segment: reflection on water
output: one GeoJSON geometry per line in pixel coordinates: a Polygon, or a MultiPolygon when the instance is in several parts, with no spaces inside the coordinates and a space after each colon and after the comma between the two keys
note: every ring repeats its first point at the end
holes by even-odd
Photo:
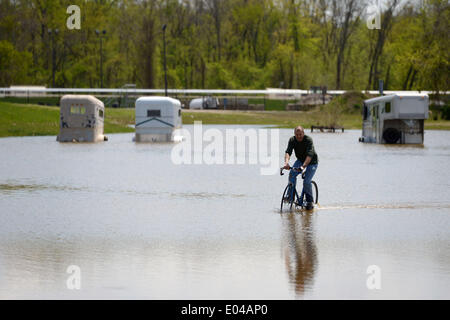
{"type": "MultiPolygon", "coordinates": [[[[58,144],[54,137],[0,138],[0,299],[23,298],[82,298],[211,299],[305,299],[330,298],[371,299],[426,298],[449,299],[450,295],[450,132],[426,132],[424,147],[372,145],[358,143],[359,131],[349,131],[341,134],[312,133],[321,164],[314,178],[320,189],[320,205],[312,212],[279,213],[280,198],[288,180],[286,176],[261,176],[259,165],[174,165],[171,161],[172,144],[136,144],[131,142],[133,134],[113,134],[105,144],[58,144]],[[382,273],[382,291],[368,291],[366,270],[369,265],[378,265],[382,273]],[[67,290],[68,265],[79,265],[82,275],[82,289],[78,291],[67,290]]],[[[291,131],[282,129],[280,133],[280,164],[291,131]]],[[[229,126],[214,126],[225,131],[229,126]]]]}
{"type": "MultiPolygon", "coordinates": [[[[44,184],[24,184],[9,182],[10,183],[0,184],[0,193],[9,194],[24,192],[51,191],[80,191],[84,192],[89,191],[93,191],[88,189],[57,185],[44,184]]],[[[118,189],[112,189],[104,188],[102,192],[109,193],[114,193],[136,195],[150,195],[165,194],[175,198],[225,198],[231,197],[229,198],[245,197],[245,194],[222,193],[206,192],[188,193],[184,192],[176,193],[164,192],[166,193],[146,192],[140,192],[136,190],[118,189]]]]}
{"type": "Polygon", "coordinates": [[[205,192],[189,193],[181,192],[176,194],[172,193],[171,195],[172,197],[189,198],[196,198],[200,199],[205,198],[227,198],[229,197],[234,198],[238,198],[245,197],[245,194],[237,194],[229,193],[225,194],[221,193],[205,192]]]}
{"type": "Polygon", "coordinates": [[[424,203],[422,204],[416,204],[412,205],[408,204],[390,204],[382,205],[384,204],[370,205],[352,205],[320,206],[316,207],[315,210],[333,210],[356,209],[450,209],[450,204],[435,203],[424,203]]]}
{"type": "Polygon", "coordinates": [[[400,149],[422,149],[426,147],[424,144],[385,144],[380,146],[384,147],[382,148],[390,149],[390,151],[400,149]]]}
{"type": "Polygon", "coordinates": [[[314,240],[313,213],[311,211],[298,214],[294,212],[281,215],[283,222],[283,227],[285,242],[284,250],[285,263],[290,282],[293,286],[297,295],[302,296],[307,288],[311,289],[314,281],[314,276],[317,266],[317,249],[314,240]]]}
{"type": "Polygon", "coordinates": [[[64,186],[53,185],[35,184],[23,184],[12,182],[7,183],[0,183],[0,193],[9,194],[15,192],[31,192],[43,190],[64,191],[80,191],[83,189],[74,187],[64,186]]]}

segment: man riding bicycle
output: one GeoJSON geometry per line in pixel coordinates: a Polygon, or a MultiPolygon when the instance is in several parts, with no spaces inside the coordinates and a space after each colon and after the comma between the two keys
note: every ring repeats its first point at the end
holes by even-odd
{"type": "MultiPolygon", "coordinates": [[[[290,181],[295,189],[296,183],[296,176],[302,172],[305,172],[305,176],[303,182],[303,191],[306,197],[306,209],[310,210],[314,208],[311,182],[318,166],[318,157],[315,151],[312,138],[304,134],[304,130],[302,126],[297,126],[294,130],[294,136],[290,138],[285,153],[285,162],[284,169],[288,170],[291,168],[289,162],[293,149],[297,159],[293,167],[301,167],[300,171],[291,170],[289,176],[289,183],[290,181]]],[[[288,197],[294,196],[292,190],[288,190],[288,197]]]]}

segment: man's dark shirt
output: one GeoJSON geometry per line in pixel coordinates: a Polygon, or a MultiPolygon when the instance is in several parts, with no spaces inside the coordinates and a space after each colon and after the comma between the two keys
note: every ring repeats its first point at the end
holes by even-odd
{"type": "Polygon", "coordinates": [[[318,164],[318,157],[315,151],[312,138],[306,135],[305,135],[301,142],[297,141],[298,140],[294,136],[290,138],[288,144],[287,148],[285,152],[291,156],[293,150],[295,150],[295,154],[298,160],[300,160],[303,164],[307,156],[311,156],[311,160],[310,164],[318,164]]]}

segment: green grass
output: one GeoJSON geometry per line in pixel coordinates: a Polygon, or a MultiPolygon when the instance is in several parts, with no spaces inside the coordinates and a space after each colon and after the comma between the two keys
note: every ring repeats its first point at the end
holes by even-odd
{"type": "Polygon", "coordinates": [[[0,105],[0,137],[11,136],[26,136],[49,135],[56,135],[59,130],[59,108],[55,107],[49,107],[24,105],[2,102],[0,105]]]}
{"type": "MultiPolygon", "coordinates": [[[[191,124],[195,121],[202,121],[203,124],[244,124],[267,125],[274,125],[281,128],[292,128],[296,126],[301,125],[307,128],[316,125],[325,124],[327,118],[325,114],[317,111],[306,112],[302,111],[227,111],[229,112],[217,111],[212,112],[210,111],[183,111],[183,124],[191,124]]],[[[359,115],[348,114],[340,116],[343,120],[339,123],[347,129],[361,129],[361,120],[359,115]]]]}
{"type": "Polygon", "coordinates": [[[128,127],[129,124],[134,125],[135,121],[135,110],[127,108],[122,109],[112,108],[107,108],[105,111],[105,127],[104,129],[105,133],[116,133],[135,132],[134,128],[128,127]]]}
{"type": "MultiPolygon", "coordinates": [[[[299,124],[309,129],[313,125],[324,125],[332,120],[346,129],[361,129],[362,121],[359,113],[341,113],[335,114],[318,110],[305,112],[306,111],[224,111],[220,110],[214,111],[209,110],[195,111],[183,110],[182,114],[183,124],[192,124],[196,121],[200,121],[204,124],[242,124],[265,125],[274,125],[281,128],[293,128],[299,124]]],[[[59,131],[59,107],[53,107],[21,104],[5,102],[0,102],[0,137],[15,136],[26,136],[57,135],[59,131]]],[[[135,119],[134,109],[123,109],[107,108],[105,112],[105,134],[114,133],[135,132],[127,125],[134,124],[135,119]]],[[[450,130],[450,120],[425,120],[425,130],[450,130]]]]}
{"type": "Polygon", "coordinates": [[[428,119],[427,121],[426,119],[424,126],[425,130],[450,130],[450,120],[434,120],[428,119]]]}
{"type": "MultiPolygon", "coordinates": [[[[28,136],[57,135],[59,132],[59,107],[53,107],[30,105],[26,105],[14,103],[0,102],[0,137],[15,136],[28,136]]],[[[105,133],[134,132],[134,129],[126,126],[134,123],[134,109],[107,109],[105,113],[105,133]]]]}
{"type": "Polygon", "coordinates": [[[0,98],[0,102],[7,102],[19,104],[32,104],[36,105],[53,106],[57,106],[59,105],[60,97],[53,97],[43,96],[41,97],[6,97],[0,98]]]}
{"type": "MultiPolygon", "coordinates": [[[[258,104],[265,105],[265,110],[268,111],[282,111],[286,110],[286,108],[287,104],[291,103],[295,103],[298,101],[296,100],[279,100],[259,99],[248,99],[248,103],[251,104],[258,104]]],[[[232,103],[232,99],[230,103],[231,105],[232,103]]]]}

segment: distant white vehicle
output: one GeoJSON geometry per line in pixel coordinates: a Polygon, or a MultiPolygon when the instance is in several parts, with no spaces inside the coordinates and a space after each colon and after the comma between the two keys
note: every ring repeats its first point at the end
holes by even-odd
{"type": "Polygon", "coordinates": [[[22,97],[26,97],[27,96],[32,92],[34,97],[35,96],[45,96],[46,94],[46,87],[44,86],[34,86],[31,85],[27,86],[10,86],[10,96],[22,97]]]}
{"type": "Polygon", "coordinates": [[[179,100],[167,97],[153,96],[148,97],[141,97],[136,100],[135,107],[136,122],[135,127],[135,136],[134,141],[139,142],[170,142],[179,141],[179,137],[175,137],[173,134],[174,130],[182,127],[181,108],[181,103],[179,100]]]}
{"type": "Polygon", "coordinates": [[[429,98],[427,94],[395,94],[369,99],[364,101],[363,112],[363,123],[362,136],[359,140],[360,142],[375,143],[400,144],[422,144],[424,140],[424,120],[428,118],[429,102],[429,98]]]}
{"type": "Polygon", "coordinates": [[[196,98],[190,101],[189,108],[190,109],[217,109],[219,105],[219,101],[217,98],[211,97],[204,97],[200,98],[196,98]]]}

